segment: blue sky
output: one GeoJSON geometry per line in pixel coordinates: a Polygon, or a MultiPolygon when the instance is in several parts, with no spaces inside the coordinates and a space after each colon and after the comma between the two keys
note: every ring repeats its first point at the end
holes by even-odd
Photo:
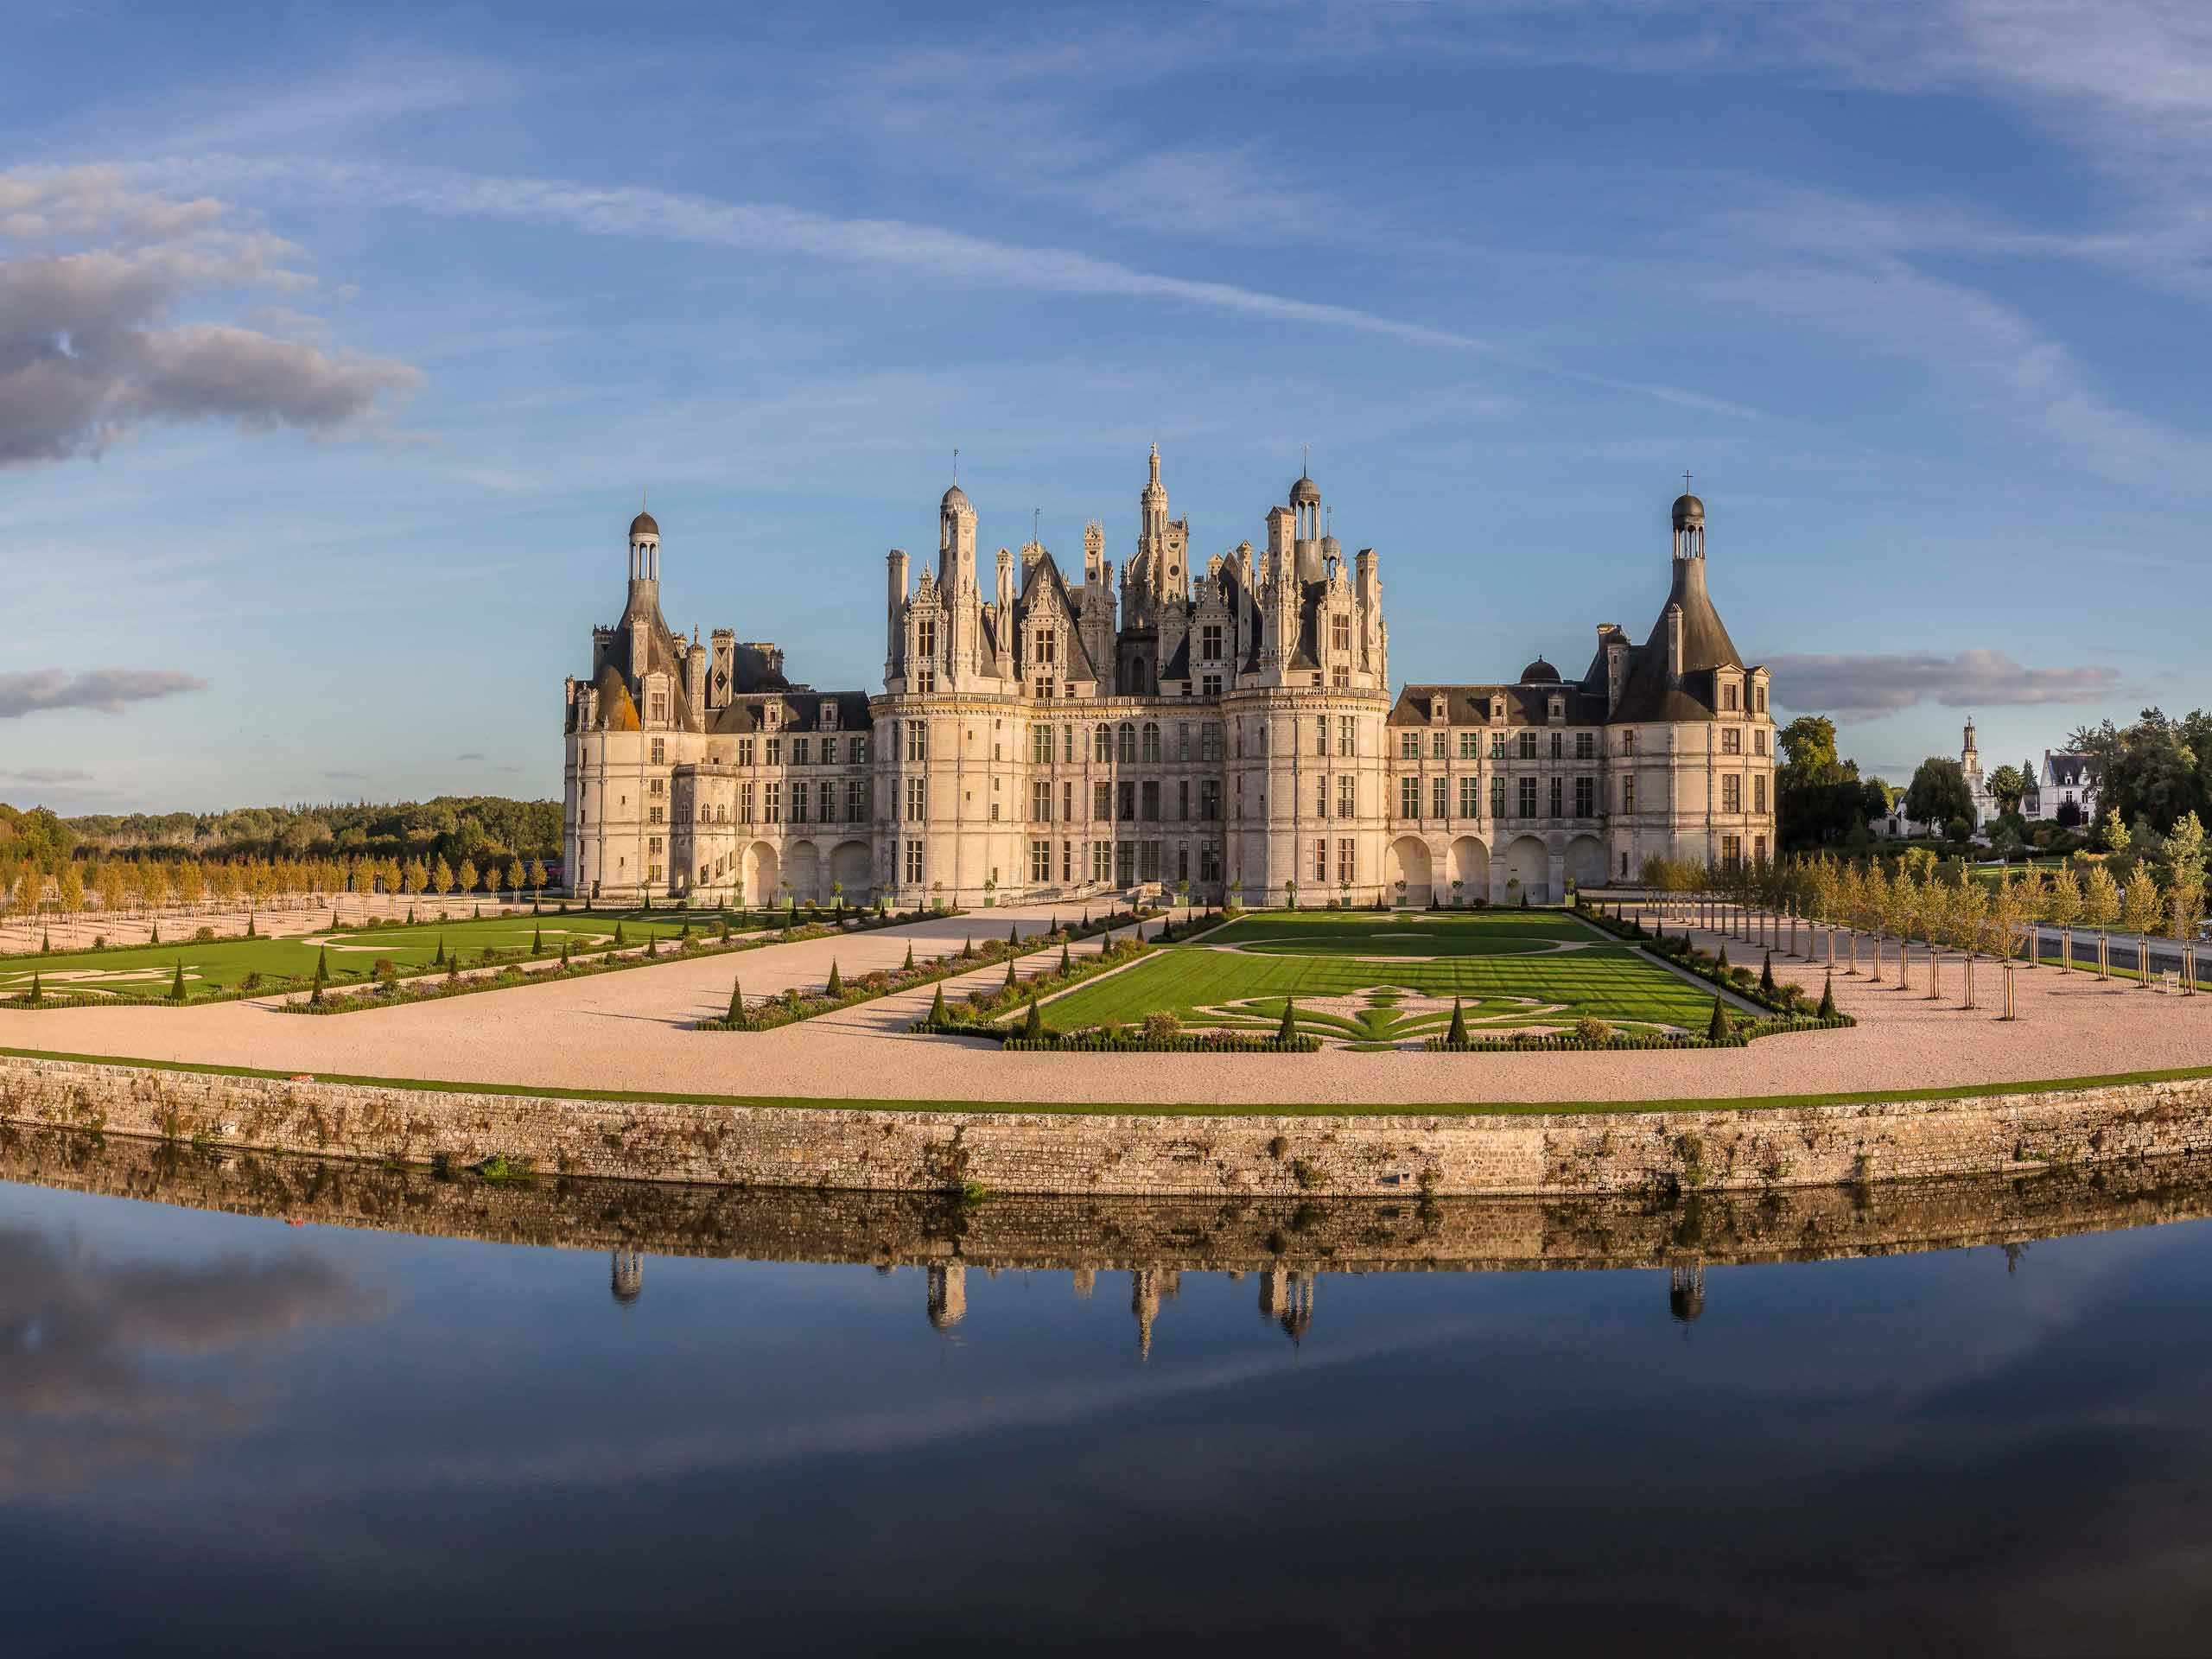
{"type": "Polygon", "coordinates": [[[1209,7],[319,7],[194,10],[90,2],[13,8],[0,78],[0,544],[12,626],[0,652],[0,798],[75,811],[559,789],[558,687],[620,607],[626,523],[650,488],[671,623],[781,641],[796,677],[825,687],[879,684],[884,550],[929,551],[954,446],[988,548],[1042,533],[1065,556],[1097,516],[1117,561],[1133,541],[1148,442],[1203,552],[1256,539],[1306,447],[1342,540],[1381,550],[1395,681],[1498,678],[1540,652],[1578,672],[1604,620],[1644,636],[1665,594],[1668,504],[1687,467],[1710,510],[1713,589],[1740,648],[1772,665],[1783,710],[1836,714],[1847,751],[1897,781],[1976,715],[1988,765],[2039,753],[2084,720],[2196,704],[2212,450],[2204,394],[2212,256],[2212,9],[2138,5],[1218,5],[1209,7]]]}

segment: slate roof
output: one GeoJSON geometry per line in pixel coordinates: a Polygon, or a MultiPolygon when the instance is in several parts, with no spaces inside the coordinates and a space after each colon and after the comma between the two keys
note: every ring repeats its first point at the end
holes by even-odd
{"type": "Polygon", "coordinates": [[[1681,721],[1713,719],[1718,712],[1713,670],[1726,665],[1745,666],[1712,602],[1706,585],[1706,562],[1702,559],[1675,559],[1669,594],[1644,645],[1631,648],[1630,667],[1613,718],[1617,721],[1681,721]],[[1679,603],[1682,610],[1682,656],[1678,684],[1669,684],[1665,629],[1667,607],[1679,603]]]}

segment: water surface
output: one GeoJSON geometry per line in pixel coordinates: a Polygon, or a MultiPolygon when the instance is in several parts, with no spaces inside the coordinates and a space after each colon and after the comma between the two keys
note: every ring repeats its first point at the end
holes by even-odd
{"type": "Polygon", "coordinates": [[[522,1646],[550,1654],[713,1644],[755,1651],[1425,1652],[1608,1645],[1711,1651],[2105,1652],[2201,1650],[2212,1612],[2212,1465],[2211,1200],[2183,1179],[2140,1172],[2105,1187],[1967,1187],[1648,1210],[1584,1205],[1378,1211],[938,1204],[563,1185],[524,1192],[346,1167],[10,1139],[0,1188],[0,1587],[11,1651],[359,1652],[522,1646]]]}

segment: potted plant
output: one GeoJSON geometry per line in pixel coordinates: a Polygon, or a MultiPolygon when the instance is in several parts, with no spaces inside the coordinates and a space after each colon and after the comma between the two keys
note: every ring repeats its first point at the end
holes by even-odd
{"type": "Polygon", "coordinates": [[[1298,884],[1294,877],[1286,880],[1285,887],[1287,907],[1294,910],[1297,906],[1297,893],[1298,884]]]}

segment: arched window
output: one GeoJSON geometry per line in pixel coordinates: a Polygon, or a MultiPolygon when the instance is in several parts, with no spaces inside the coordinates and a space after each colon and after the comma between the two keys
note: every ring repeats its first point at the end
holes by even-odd
{"type": "Polygon", "coordinates": [[[1118,750],[1120,761],[1132,765],[1136,760],[1136,734],[1133,722],[1123,721],[1118,728],[1118,750]]]}
{"type": "Polygon", "coordinates": [[[1147,721],[1141,727],[1142,760],[1148,764],[1158,764],[1160,760],[1160,728],[1156,722],[1147,721]]]}
{"type": "Polygon", "coordinates": [[[1112,757],[1112,738],[1110,727],[1104,723],[1099,723],[1095,729],[1094,760],[1100,763],[1110,763],[1112,757]]]}

